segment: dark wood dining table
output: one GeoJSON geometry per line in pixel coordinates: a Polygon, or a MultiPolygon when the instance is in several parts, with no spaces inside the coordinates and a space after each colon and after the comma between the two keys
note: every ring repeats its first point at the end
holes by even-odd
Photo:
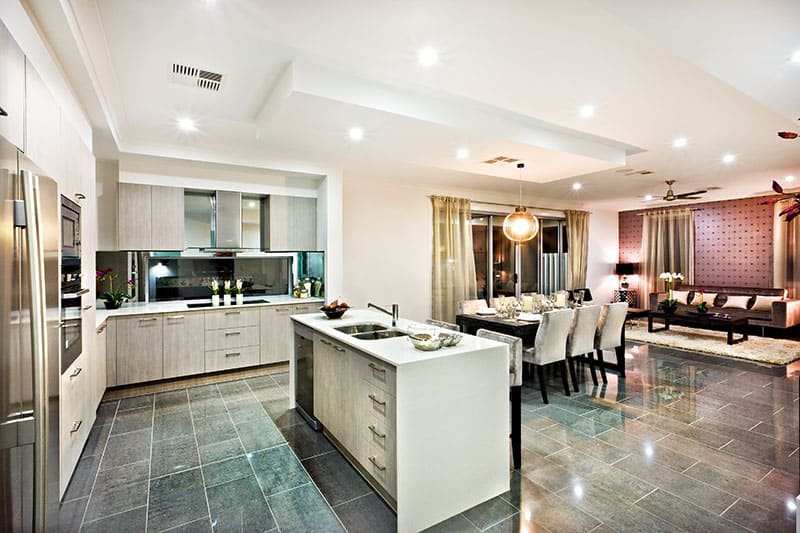
{"type": "Polygon", "coordinates": [[[540,321],[525,321],[492,315],[461,314],[456,316],[456,323],[461,328],[462,332],[473,335],[480,329],[485,329],[518,337],[522,339],[524,347],[528,348],[534,345],[536,333],[538,329],[540,321]]]}

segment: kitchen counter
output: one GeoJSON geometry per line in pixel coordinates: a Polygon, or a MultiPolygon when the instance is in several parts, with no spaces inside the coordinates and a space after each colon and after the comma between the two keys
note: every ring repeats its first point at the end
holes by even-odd
{"type": "Polygon", "coordinates": [[[204,307],[189,308],[188,304],[211,302],[210,298],[206,299],[156,302],[126,302],[120,309],[110,310],[102,308],[103,304],[99,299],[96,314],[96,328],[100,327],[109,317],[117,317],[166,313],[203,311],[225,309],[272,306],[294,304],[302,304],[318,302],[321,306],[324,302],[324,298],[296,298],[286,295],[274,295],[272,296],[254,296],[249,299],[265,300],[269,303],[248,303],[247,297],[242,306],[230,305],[232,306],[204,307]]]}

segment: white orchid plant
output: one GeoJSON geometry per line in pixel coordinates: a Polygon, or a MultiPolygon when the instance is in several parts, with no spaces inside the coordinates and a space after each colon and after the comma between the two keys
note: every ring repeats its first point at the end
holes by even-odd
{"type": "Polygon", "coordinates": [[[213,295],[218,295],[219,293],[219,283],[217,279],[212,279],[209,285],[209,287],[211,290],[213,295]]]}
{"type": "Polygon", "coordinates": [[[230,295],[231,293],[231,281],[229,280],[225,280],[224,283],[224,292],[226,295],[230,295]]]}
{"type": "Polygon", "coordinates": [[[676,281],[683,281],[685,278],[682,273],[668,272],[662,272],[659,276],[660,280],[664,281],[667,297],[659,304],[664,310],[676,308],[678,302],[673,298],[673,289],[676,281]]]}
{"type": "Polygon", "coordinates": [[[235,290],[237,294],[243,294],[243,282],[241,279],[237,279],[235,283],[235,290]]]}

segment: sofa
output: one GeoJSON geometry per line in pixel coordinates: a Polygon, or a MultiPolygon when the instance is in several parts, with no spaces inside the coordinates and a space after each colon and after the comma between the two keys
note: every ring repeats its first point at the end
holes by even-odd
{"type": "MultiPolygon", "coordinates": [[[[689,291],[688,302],[692,301],[696,292],[702,290],[706,293],[718,293],[709,312],[726,313],[735,317],[745,316],[748,320],[748,325],[760,326],[762,330],[766,327],[782,329],[787,329],[800,324],[800,300],[785,298],[785,290],[781,288],[755,288],[688,285],[675,286],[675,290],[689,291]],[[781,300],[773,302],[771,310],[767,311],[760,311],[752,310],[756,295],[773,296],[782,296],[781,300]],[[729,296],[734,295],[750,296],[746,309],[728,308],[722,308],[729,296]]],[[[650,293],[649,302],[649,309],[654,310],[658,309],[658,304],[666,298],[666,292],[650,293]]],[[[678,312],[684,312],[694,310],[696,306],[678,304],[678,312]]]]}

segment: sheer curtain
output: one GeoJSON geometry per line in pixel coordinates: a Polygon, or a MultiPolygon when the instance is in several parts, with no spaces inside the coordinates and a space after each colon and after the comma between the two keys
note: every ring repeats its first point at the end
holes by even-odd
{"type": "Polygon", "coordinates": [[[456,310],[456,301],[476,299],[477,291],[472,237],[470,200],[465,199],[435,196],[431,198],[433,209],[433,257],[432,280],[432,318],[451,322],[455,322],[456,310]]]}
{"type": "Polygon", "coordinates": [[[694,216],[692,209],[679,209],[675,210],[650,212],[643,214],[641,261],[642,289],[646,293],[641,295],[641,301],[648,302],[649,293],[660,291],[658,274],[665,271],[681,273],[685,276],[683,283],[692,285],[694,280],[695,231],[694,216]]]}
{"type": "Polygon", "coordinates": [[[788,205],[788,201],[775,202],[774,208],[773,257],[773,283],[774,287],[786,288],[788,298],[800,298],[800,218],[796,218],[788,223],[777,214],[788,205]]]}
{"type": "Polygon", "coordinates": [[[588,257],[589,227],[589,213],[584,211],[566,210],[566,226],[569,251],[568,255],[567,286],[568,289],[582,288],[586,287],[586,280],[588,257]]]}

